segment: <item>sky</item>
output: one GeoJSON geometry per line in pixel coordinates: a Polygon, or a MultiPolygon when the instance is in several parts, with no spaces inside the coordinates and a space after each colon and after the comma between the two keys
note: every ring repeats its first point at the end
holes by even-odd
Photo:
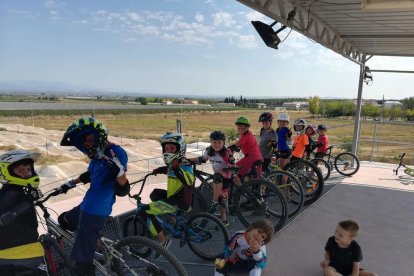
{"type": "MultiPolygon", "coordinates": [[[[278,50],[266,47],[250,22],[257,19],[270,24],[271,19],[234,0],[70,0],[65,1],[55,0],[0,0],[0,88],[41,85],[83,91],[110,91],[120,93],[140,93],[148,95],[181,95],[234,97],[307,97],[311,96],[345,98],[357,98],[359,66],[356,64],[294,31],[290,32],[288,28],[278,35],[283,41],[278,50]]],[[[363,98],[385,99],[400,99],[414,95],[412,87],[414,74],[373,73],[374,81],[370,86],[364,85],[363,98]]],[[[366,64],[372,69],[414,70],[414,58],[374,57],[366,64]]]]}

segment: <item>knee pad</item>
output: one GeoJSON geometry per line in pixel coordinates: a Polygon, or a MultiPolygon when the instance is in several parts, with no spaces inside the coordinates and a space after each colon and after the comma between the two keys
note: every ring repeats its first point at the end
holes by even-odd
{"type": "Polygon", "coordinates": [[[215,184],[222,183],[223,181],[223,176],[219,173],[214,173],[213,178],[213,183],[215,184]]]}
{"type": "Polygon", "coordinates": [[[67,212],[64,212],[58,216],[58,222],[61,227],[65,230],[69,231],[73,231],[72,232],[76,230],[76,228],[71,225],[67,222],[66,221],[64,217],[67,212]]]}

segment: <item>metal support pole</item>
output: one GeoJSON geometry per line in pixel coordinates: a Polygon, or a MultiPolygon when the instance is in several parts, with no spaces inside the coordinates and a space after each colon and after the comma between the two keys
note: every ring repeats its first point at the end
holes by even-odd
{"type": "Polygon", "coordinates": [[[365,64],[366,59],[366,55],[362,55],[362,65],[360,65],[360,73],[359,80],[358,93],[356,110],[355,117],[354,129],[352,147],[352,153],[358,156],[359,150],[360,128],[360,120],[362,101],[362,95],[363,87],[365,64]]]}

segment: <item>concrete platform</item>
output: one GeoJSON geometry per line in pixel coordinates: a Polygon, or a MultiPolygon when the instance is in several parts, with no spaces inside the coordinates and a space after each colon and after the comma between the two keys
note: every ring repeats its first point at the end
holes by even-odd
{"type": "Polygon", "coordinates": [[[323,258],[325,242],[333,234],[338,221],[349,219],[357,221],[360,226],[360,232],[357,239],[362,248],[364,258],[361,266],[367,270],[375,272],[379,275],[397,275],[410,276],[414,275],[414,185],[407,185],[401,184],[398,177],[393,175],[393,165],[380,163],[372,163],[362,162],[360,171],[354,176],[348,178],[333,175],[326,185],[335,185],[318,201],[308,208],[277,235],[268,247],[268,267],[264,270],[263,275],[315,276],[322,274],[319,264],[323,258]]]}

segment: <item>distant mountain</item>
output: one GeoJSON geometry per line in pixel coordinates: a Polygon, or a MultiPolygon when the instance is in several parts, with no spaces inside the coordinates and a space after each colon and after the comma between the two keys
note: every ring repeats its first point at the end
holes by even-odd
{"type": "Polygon", "coordinates": [[[80,86],[67,83],[63,82],[43,81],[29,80],[17,80],[15,81],[4,81],[0,82],[0,90],[5,91],[9,90],[9,91],[32,92],[56,92],[81,91],[87,90],[80,86]]]}

